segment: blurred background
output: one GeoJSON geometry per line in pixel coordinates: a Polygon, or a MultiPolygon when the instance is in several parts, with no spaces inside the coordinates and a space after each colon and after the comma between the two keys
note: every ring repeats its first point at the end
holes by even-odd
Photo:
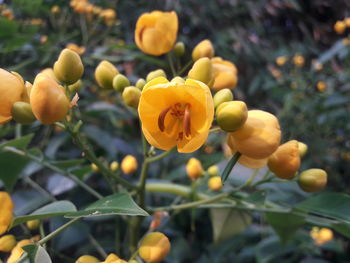
{"type": "MultiPolygon", "coordinates": [[[[138,123],[134,113],[126,110],[120,105],[120,99],[116,94],[98,89],[93,76],[94,69],[101,60],[105,59],[111,62],[134,83],[140,77],[145,78],[149,71],[164,67],[170,77],[170,70],[166,58],[146,56],[134,44],[134,27],[140,14],[157,9],[165,11],[175,10],[179,17],[179,28],[178,39],[186,44],[186,52],[180,63],[184,66],[191,57],[192,48],[203,39],[210,39],[214,45],[216,55],[233,62],[238,68],[238,84],[234,92],[235,98],[245,101],[250,109],[257,108],[274,113],[279,118],[283,133],[283,141],[296,139],[307,144],[309,149],[302,163],[303,167],[321,167],[327,171],[329,176],[328,190],[348,193],[350,185],[350,18],[350,1],[344,0],[186,0],[122,0],[88,1],[93,5],[90,9],[71,5],[75,1],[51,0],[14,0],[0,2],[0,67],[18,72],[30,82],[41,70],[52,66],[60,51],[68,45],[81,54],[85,66],[84,83],[80,95],[79,105],[85,125],[83,130],[106,161],[119,160],[126,154],[132,154],[141,159],[142,153],[138,123]],[[109,9],[115,10],[115,16],[110,12],[102,12],[109,9]]],[[[349,241],[340,235],[324,246],[315,246],[309,234],[311,226],[299,231],[289,243],[282,245],[271,228],[264,224],[265,218],[256,212],[248,217],[241,214],[232,216],[232,235],[213,243],[210,216],[208,210],[197,210],[194,216],[191,211],[175,215],[165,229],[172,237],[172,250],[167,262],[282,262],[322,263],[327,262],[350,262],[349,241]]],[[[113,224],[100,225],[96,220],[89,225],[82,224],[72,227],[87,234],[77,236],[73,231],[55,240],[56,262],[74,262],[68,255],[75,257],[89,250],[89,246],[83,243],[91,230],[109,250],[113,224]]],[[[79,151],[72,145],[68,135],[57,128],[35,125],[23,128],[25,133],[35,132],[34,145],[43,151],[51,159],[65,160],[79,157],[79,151]]],[[[78,190],[66,192],[75,186],[59,176],[32,164],[22,173],[22,177],[31,176],[46,187],[53,195],[70,199],[79,204],[88,201],[89,197],[81,197],[78,190]]],[[[150,170],[154,175],[161,172],[162,178],[184,183],[184,166],[190,155],[177,156],[175,161],[167,159],[150,170]]],[[[196,155],[202,161],[205,168],[225,160],[223,146],[224,138],[214,134],[196,155]]],[[[292,187],[269,185],[273,193],[269,197],[291,204],[306,195],[292,187]]],[[[17,203],[20,204],[30,198],[35,206],[35,200],[41,199],[29,190],[26,180],[16,183],[17,203]]],[[[79,172],[97,187],[104,189],[97,179],[86,164],[79,172]]],[[[0,125],[0,138],[12,138],[15,131],[14,125],[0,125]]],[[[17,213],[25,213],[29,208],[23,203],[17,207],[17,213]]]]}

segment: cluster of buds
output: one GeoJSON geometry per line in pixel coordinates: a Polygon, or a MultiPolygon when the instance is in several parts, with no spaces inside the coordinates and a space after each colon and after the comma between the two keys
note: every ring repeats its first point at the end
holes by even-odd
{"type": "MultiPolygon", "coordinates": [[[[298,54],[295,54],[293,57],[289,58],[286,56],[280,56],[276,57],[275,62],[280,67],[285,65],[289,60],[290,59],[293,64],[297,67],[303,67],[305,63],[305,59],[302,55],[298,54]]],[[[318,64],[316,65],[318,69],[319,70],[320,70],[322,66],[322,64],[318,64]]]]}
{"type": "Polygon", "coordinates": [[[334,25],[334,31],[338,34],[343,34],[346,30],[346,29],[350,27],[350,17],[348,17],[343,20],[341,20],[337,21],[334,25]]]}

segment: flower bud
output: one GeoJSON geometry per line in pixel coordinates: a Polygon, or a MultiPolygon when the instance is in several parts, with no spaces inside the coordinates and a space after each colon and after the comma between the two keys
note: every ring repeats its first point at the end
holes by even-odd
{"type": "Polygon", "coordinates": [[[133,86],[130,86],[125,88],[122,94],[122,97],[124,101],[127,105],[136,109],[137,109],[139,102],[141,94],[141,90],[133,86]]]}
{"type": "Polygon", "coordinates": [[[6,263],[16,263],[19,258],[21,257],[24,252],[25,251],[21,248],[24,246],[28,245],[32,243],[32,241],[28,239],[24,239],[24,240],[19,241],[13,249],[12,249],[10,257],[8,258],[6,263]]]}
{"type": "Polygon", "coordinates": [[[69,91],[73,93],[74,95],[74,93],[78,93],[79,92],[81,87],[82,87],[82,80],[79,80],[73,84],[69,85],[68,87],[69,91]]]}
{"type": "Polygon", "coordinates": [[[121,92],[125,89],[123,88],[130,86],[130,82],[126,76],[122,74],[117,74],[113,79],[113,89],[117,91],[121,92]]]}
{"type": "Polygon", "coordinates": [[[124,260],[119,258],[116,254],[112,253],[108,255],[105,261],[101,262],[102,263],[128,263],[124,260]]]}
{"type": "Polygon", "coordinates": [[[11,235],[5,235],[0,238],[0,251],[3,252],[9,252],[15,247],[16,243],[16,241],[15,236],[11,235]]]}
{"type": "Polygon", "coordinates": [[[227,132],[233,132],[239,129],[246,122],[248,115],[248,110],[245,103],[241,101],[228,101],[230,102],[225,102],[221,104],[220,105],[217,109],[216,112],[216,119],[221,129],[227,132]]]}
{"type": "Polygon", "coordinates": [[[332,230],[327,228],[323,228],[313,227],[310,233],[310,235],[314,241],[316,245],[320,246],[332,240],[334,235],[332,230]]]}
{"type": "Polygon", "coordinates": [[[51,78],[47,77],[45,74],[39,73],[36,77],[34,81],[33,87],[30,94],[30,103],[34,114],[36,118],[44,124],[52,124],[63,119],[67,114],[70,107],[70,103],[65,93],[65,89],[61,86],[55,81],[51,78]]]}
{"type": "Polygon", "coordinates": [[[299,141],[298,142],[298,147],[300,158],[302,158],[307,153],[308,147],[306,144],[299,141]]]}
{"type": "Polygon", "coordinates": [[[113,80],[115,76],[119,74],[118,70],[117,69],[114,65],[109,62],[105,60],[104,60],[99,63],[95,70],[95,79],[98,84],[101,88],[109,89],[113,89],[113,80]]]}
{"type": "Polygon", "coordinates": [[[43,70],[39,73],[42,73],[51,78],[57,82],[59,82],[59,81],[56,77],[53,69],[51,68],[47,68],[43,70]]]}
{"type": "Polygon", "coordinates": [[[275,61],[278,66],[282,66],[287,62],[288,58],[285,56],[278,56],[275,61]]]}
{"type": "Polygon", "coordinates": [[[97,165],[93,163],[92,162],[91,167],[92,171],[97,172],[99,171],[99,169],[97,165]]]}
{"type": "Polygon", "coordinates": [[[212,177],[220,175],[219,174],[219,167],[217,165],[213,165],[211,166],[207,169],[207,173],[210,174],[208,175],[212,177]]]}
{"type": "Polygon", "coordinates": [[[138,79],[138,80],[135,85],[138,89],[143,90],[144,85],[145,87],[146,81],[142,78],[138,79]]]}
{"type": "Polygon", "coordinates": [[[79,257],[76,262],[77,263],[97,263],[101,262],[95,257],[90,255],[84,255],[80,257],[79,257]]]}
{"type": "Polygon", "coordinates": [[[57,61],[55,63],[53,68],[56,78],[60,81],[66,84],[72,84],[78,81],[82,76],[84,72],[84,67],[81,60],[80,56],[75,52],[69,49],[64,49],[60,54],[57,61]]]}
{"type": "Polygon", "coordinates": [[[313,169],[309,169],[305,171],[300,174],[298,179],[298,183],[301,189],[307,192],[314,192],[319,191],[323,189],[327,183],[327,174],[324,170],[315,168],[313,169]]]}
{"type": "Polygon", "coordinates": [[[230,89],[224,89],[217,91],[213,98],[214,102],[214,107],[216,108],[221,104],[225,102],[228,102],[233,100],[233,95],[230,89]]]}
{"type": "Polygon", "coordinates": [[[212,44],[211,41],[206,39],[202,41],[198,44],[196,46],[193,50],[192,53],[192,57],[193,61],[196,61],[201,58],[204,57],[212,58],[214,55],[214,49],[212,44]]]}
{"type": "Polygon", "coordinates": [[[19,123],[22,124],[29,124],[35,121],[36,119],[32,111],[32,109],[29,103],[20,101],[14,103],[11,110],[11,114],[14,120],[19,123]]]}
{"type": "Polygon", "coordinates": [[[177,42],[174,47],[173,50],[173,51],[175,55],[175,56],[180,57],[182,57],[184,55],[185,51],[185,46],[183,42],[177,42]]]}
{"type": "Polygon", "coordinates": [[[131,155],[127,155],[122,161],[121,166],[121,170],[122,168],[123,173],[128,174],[134,173],[137,169],[138,165],[137,159],[133,156],[131,155]]]}
{"type": "Polygon", "coordinates": [[[14,205],[9,194],[6,192],[0,192],[0,235],[1,235],[6,232],[10,225],[12,221],[14,205]]]}
{"type": "Polygon", "coordinates": [[[304,57],[300,55],[295,55],[293,58],[293,62],[295,66],[300,67],[302,67],[304,65],[305,61],[304,57]]]}
{"type": "Polygon", "coordinates": [[[40,220],[29,220],[31,221],[27,221],[26,224],[29,229],[32,230],[38,229],[38,228],[40,224],[40,220]]]}
{"type": "Polygon", "coordinates": [[[210,178],[209,177],[208,186],[212,191],[219,191],[223,186],[222,181],[220,176],[215,176],[210,178]]]}
{"type": "Polygon", "coordinates": [[[210,87],[212,86],[214,80],[213,75],[212,64],[209,58],[205,57],[198,59],[194,64],[188,74],[188,77],[192,79],[198,80],[206,84],[210,87]]]}
{"type": "Polygon", "coordinates": [[[277,150],[269,157],[268,162],[268,166],[271,171],[278,177],[284,179],[292,179],[300,167],[300,157],[298,147],[298,142],[295,140],[291,140],[279,146],[277,150]]]}
{"type": "Polygon", "coordinates": [[[186,172],[189,177],[193,180],[195,180],[202,176],[203,174],[203,170],[201,162],[197,159],[195,158],[190,158],[186,165],[186,172]]]}
{"type": "Polygon", "coordinates": [[[185,82],[185,80],[181,77],[177,76],[175,77],[170,81],[173,82],[181,84],[184,84],[185,82]]]}
{"type": "Polygon", "coordinates": [[[141,242],[139,250],[139,254],[142,259],[148,263],[157,263],[164,259],[167,255],[169,253],[171,244],[170,243],[169,239],[162,233],[158,232],[153,232],[148,234],[147,234],[143,240],[141,242]]]}
{"type": "Polygon", "coordinates": [[[234,63],[230,62],[231,61],[224,60],[220,57],[215,57],[211,59],[213,70],[214,79],[214,83],[212,89],[218,91],[216,90],[229,89],[233,89],[236,87],[238,80],[237,72],[237,68],[234,63]]]}
{"type": "Polygon", "coordinates": [[[162,77],[166,78],[166,73],[163,71],[165,70],[159,69],[154,71],[149,72],[146,78],[146,82],[148,82],[158,77],[162,77]]]}
{"type": "Polygon", "coordinates": [[[316,84],[316,87],[319,92],[325,92],[327,90],[327,86],[326,82],[322,81],[318,81],[316,84]]]}
{"type": "Polygon", "coordinates": [[[110,165],[110,170],[114,172],[118,170],[119,166],[119,163],[117,161],[113,161],[110,165]]]}
{"type": "Polygon", "coordinates": [[[134,260],[129,260],[128,263],[140,263],[138,261],[133,259],[134,260]]]}
{"type": "Polygon", "coordinates": [[[337,34],[343,34],[345,32],[346,28],[346,23],[343,21],[337,21],[334,25],[334,29],[337,34]]]}

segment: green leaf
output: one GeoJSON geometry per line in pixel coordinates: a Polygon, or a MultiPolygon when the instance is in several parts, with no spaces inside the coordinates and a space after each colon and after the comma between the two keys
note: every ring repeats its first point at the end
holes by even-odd
{"type": "Polygon", "coordinates": [[[266,215],[266,219],[267,221],[273,228],[278,235],[282,243],[284,244],[293,237],[298,228],[304,224],[305,222],[305,218],[301,216],[292,214],[290,213],[283,213],[267,212],[266,215]]]}
{"type": "Polygon", "coordinates": [[[350,238],[350,224],[346,223],[336,223],[338,224],[334,224],[331,226],[332,228],[333,229],[342,235],[347,237],[350,238]]]}
{"type": "Polygon", "coordinates": [[[31,134],[24,136],[20,138],[11,140],[0,144],[0,151],[3,147],[10,146],[15,147],[19,149],[23,149],[27,148],[27,147],[31,141],[34,135],[35,134],[31,134]]]}
{"type": "Polygon", "coordinates": [[[213,239],[215,243],[217,243],[226,239],[237,233],[241,232],[246,229],[246,227],[250,224],[252,220],[251,216],[247,213],[238,210],[227,208],[210,208],[210,214],[213,230],[213,239]]]}
{"type": "Polygon", "coordinates": [[[12,227],[30,220],[47,218],[66,215],[68,213],[77,211],[77,210],[74,204],[69,201],[57,201],[40,208],[35,211],[29,215],[21,216],[15,218],[12,223],[12,227]]]}
{"type": "Polygon", "coordinates": [[[21,248],[27,253],[27,257],[29,258],[30,263],[35,263],[35,256],[39,248],[39,246],[34,244],[28,244],[30,245],[26,245],[21,248]]]}
{"type": "Polygon", "coordinates": [[[69,218],[80,217],[87,217],[109,215],[119,215],[142,216],[148,216],[149,214],[137,205],[132,198],[128,194],[124,193],[120,193],[108,196],[90,205],[83,210],[65,215],[65,217],[69,218]]]}
{"type": "Polygon", "coordinates": [[[343,221],[350,223],[350,196],[345,194],[337,193],[322,193],[315,196],[313,196],[297,204],[296,207],[305,211],[311,213],[343,221]]]}
{"type": "Polygon", "coordinates": [[[241,155],[238,151],[236,154],[232,156],[232,157],[227,164],[222,174],[221,175],[222,181],[224,184],[230,174],[231,172],[231,171],[237,162],[239,158],[241,155]]]}
{"type": "Polygon", "coordinates": [[[4,38],[2,39],[9,37],[13,37],[13,36],[18,30],[19,25],[18,24],[16,21],[10,20],[6,18],[2,17],[0,17],[0,38],[4,38]]]}
{"type": "Polygon", "coordinates": [[[30,244],[22,247],[25,252],[26,250],[30,263],[52,263],[50,256],[48,254],[44,248],[38,245],[34,244],[30,244]]]}

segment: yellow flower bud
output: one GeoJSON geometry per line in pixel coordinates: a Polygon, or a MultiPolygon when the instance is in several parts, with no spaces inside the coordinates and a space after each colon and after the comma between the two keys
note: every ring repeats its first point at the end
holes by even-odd
{"type": "Polygon", "coordinates": [[[95,70],[95,77],[96,81],[101,88],[110,89],[114,88],[113,87],[113,80],[115,76],[119,74],[118,70],[117,69],[114,65],[109,62],[105,60],[101,61],[95,70]]]}
{"type": "Polygon", "coordinates": [[[182,57],[184,55],[185,51],[185,46],[183,42],[177,42],[174,47],[173,50],[173,51],[175,55],[175,56],[180,57],[182,57]]]}
{"type": "Polygon", "coordinates": [[[170,81],[173,82],[181,84],[185,84],[185,80],[181,77],[177,76],[175,77],[170,81]]]}
{"type": "Polygon", "coordinates": [[[141,93],[140,89],[137,88],[133,86],[128,86],[130,87],[126,87],[123,92],[122,95],[124,101],[127,105],[136,109],[138,108],[139,101],[140,99],[141,93]]]}
{"type": "Polygon", "coordinates": [[[60,13],[60,7],[56,5],[51,8],[51,12],[52,14],[56,14],[60,13]]]}
{"type": "Polygon", "coordinates": [[[313,227],[310,233],[310,235],[314,241],[316,245],[320,246],[332,240],[333,238],[333,232],[332,230],[327,228],[323,228],[313,227]]]}
{"type": "Polygon", "coordinates": [[[146,235],[146,236],[141,242],[139,250],[139,254],[142,259],[148,263],[157,263],[164,259],[167,255],[169,253],[171,244],[170,243],[169,239],[162,233],[158,232],[153,232],[146,235]]]}
{"type": "Polygon", "coordinates": [[[135,85],[138,89],[143,90],[143,86],[144,87],[146,83],[145,79],[141,78],[139,79],[138,80],[135,85]]]}
{"type": "Polygon", "coordinates": [[[10,225],[12,221],[14,205],[9,194],[6,192],[0,192],[0,235],[1,235],[6,232],[10,225]]]}
{"type": "Polygon", "coordinates": [[[300,67],[302,67],[304,65],[305,61],[304,57],[300,55],[295,55],[293,58],[293,62],[295,66],[300,67]]]}
{"type": "Polygon", "coordinates": [[[34,230],[38,228],[40,224],[40,220],[31,220],[26,222],[27,227],[31,230],[34,230]]]}
{"type": "Polygon", "coordinates": [[[208,175],[212,177],[220,175],[219,174],[219,167],[217,165],[213,165],[211,166],[207,169],[207,173],[210,174],[208,175]]]}
{"type": "Polygon", "coordinates": [[[107,26],[111,26],[115,23],[116,17],[116,12],[112,9],[104,9],[106,10],[102,10],[99,14],[99,15],[104,21],[104,22],[107,26]]]}
{"type": "Polygon", "coordinates": [[[19,241],[13,249],[12,249],[10,257],[7,259],[7,263],[16,263],[19,258],[21,257],[24,252],[25,251],[21,248],[24,246],[28,245],[32,243],[32,241],[28,239],[24,239],[24,240],[19,241]]]}
{"type": "Polygon", "coordinates": [[[345,32],[346,28],[346,23],[343,21],[337,21],[334,26],[334,31],[338,34],[343,34],[345,32]]]}
{"type": "Polygon", "coordinates": [[[214,107],[216,108],[221,104],[225,102],[228,102],[233,100],[233,93],[229,90],[231,89],[223,89],[216,92],[216,93],[213,98],[214,102],[214,107]]]}
{"type": "Polygon", "coordinates": [[[344,21],[347,27],[350,27],[350,17],[348,17],[344,19],[344,21]]]}
{"type": "Polygon", "coordinates": [[[194,158],[190,158],[186,165],[186,172],[189,177],[193,180],[195,180],[202,176],[203,176],[203,170],[201,162],[198,159],[194,158]]]}
{"type": "Polygon", "coordinates": [[[114,172],[118,170],[119,166],[119,163],[117,161],[113,161],[110,165],[110,170],[114,172]]]}
{"type": "Polygon", "coordinates": [[[236,87],[238,80],[237,73],[237,69],[235,65],[231,62],[226,60],[224,60],[220,57],[215,57],[211,59],[213,69],[214,79],[214,83],[212,89],[218,91],[216,90],[227,89],[233,89],[236,87]]]}
{"type": "Polygon", "coordinates": [[[121,166],[121,170],[122,168],[123,173],[128,174],[134,173],[137,169],[138,165],[137,159],[133,156],[131,155],[127,155],[122,161],[121,166]]]}
{"type": "Polygon", "coordinates": [[[166,78],[166,73],[163,71],[165,70],[159,69],[148,73],[147,77],[146,78],[146,82],[149,82],[154,79],[158,77],[162,77],[166,78]]]}
{"type": "Polygon", "coordinates": [[[76,260],[76,262],[74,263],[97,263],[101,262],[95,257],[90,255],[84,255],[80,257],[76,260]]]}
{"type": "Polygon", "coordinates": [[[71,50],[75,52],[79,55],[80,55],[84,54],[86,49],[85,48],[84,46],[78,46],[78,45],[74,43],[70,43],[66,45],[66,48],[71,50]]]}
{"type": "Polygon", "coordinates": [[[126,87],[130,86],[130,82],[126,76],[122,74],[117,74],[113,79],[113,89],[117,91],[122,92],[126,87]]]}
{"type": "Polygon", "coordinates": [[[192,57],[193,61],[196,61],[201,58],[204,57],[212,58],[214,55],[214,49],[212,44],[210,40],[207,39],[200,42],[200,43],[196,45],[192,52],[192,57]]]}
{"type": "Polygon", "coordinates": [[[285,143],[279,146],[277,150],[269,157],[268,164],[269,169],[278,177],[284,179],[289,179],[293,178],[300,167],[300,157],[298,147],[298,143],[296,140],[292,140],[285,143]]]}
{"type": "Polygon", "coordinates": [[[40,73],[36,76],[30,95],[30,102],[32,109],[33,113],[38,120],[45,124],[52,124],[63,119],[67,114],[70,107],[70,103],[65,93],[65,89],[61,86],[55,81],[51,78],[44,74],[40,73]]]}
{"type": "Polygon", "coordinates": [[[209,177],[208,186],[212,191],[219,191],[223,186],[222,181],[220,176],[215,176],[210,178],[209,177]]]}
{"type": "Polygon", "coordinates": [[[285,56],[278,56],[275,61],[278,66],[282,66],[287,62],[288,58],[285,56]]]}
{"type": "Polygon", "coordinates": [[[14,103],[11,110],[11,114],[14,120],[19,123],[22,124],[29,124],[35,121],[36,119],[32,111],[32,109],[29,103],[25,102],[17,101],[19,102],[14,103]]]}
{"type": "Polygon", "coordinates": [[[198,59],[194,64],[188,74],[188,77],[192,79],[198,80],[206,84],[210,87],[213,85],[214,79],[212,64],[210,59],[206,57],[205,57],[198,59]]]}
{"type": "Polygon", "coordinates": [[[96,164],[92,163],[91,166],[92,171],[97,172],[99,171],[99,169],[96,164]]]}
{"type": "Polygon", "coordinates": [[[121,259],[115,254],[111,253],[112,254],[109,254],[105,260],[106,261],[100,262],[103,263],[127,263],[126,261],[121,259]]]}
{"type": "Polygon", "coordinates": [[[217,109],[216,112],[216,119],[221,129],[227,132],[232,132],[236,131],[241,127],[243,126],[246,121],[248,117],[248,111],[247,107],[245,103],[241,101],[228,101],[230,102],[225,102],[221,104],[220,105],[217,109]]]}
{"type": "Polygon", "coordinates": [[[316,85],[318,91],[321,92],[325,92],[327,88],[327,84],[323,81],[318,81],[316,85]]]}
{"type": "Polygon", "coordinates": [[[128,263],[140,263],[136,260],[129,260],[128,263]]]}
{"type": "Polygon", "coordinates": [[[309,169],[305,171],[300,174],[298,179],[298,183],[301,189],[307,192],[314,192],[322,190],[326,185],[327,183],[327,174],[324,170],[315,168],[313,169],[309,169]]]}
{"type": "Polygon", "coordinates": [[[302,158],[307,153],[308,147],[306,144],[298,141],[298,147],[300,158],[302,158]]]}
{"type": "Polygon", "coordinates": [[[15,247],[16,243],[16,241],[15,236],[11,235],[5,235],[0,238],[0,251],[3,252],[9,252],[15,247]]]}
{"type": "Polygon", "coordinates": [[[75,52],[71,50],[66,48],[66,49],[62,50],[58,58],[58,59],[55,63],[53,68],[54,72],[55,75],[58,80],[66,84],[72,84],[79,80],[82,76],[84,72],[84,67],[81,60],[80,56],[75,52]]]}
{"type": "Polygon", "coordinates": [[[82,87],[82,82],[83,84],[82,80],[79,80],[73,84],[69,85],[68,88],[70,91],[70,92],[74,93],[78,93],[79,92],[81,87],[82,87]]]}

